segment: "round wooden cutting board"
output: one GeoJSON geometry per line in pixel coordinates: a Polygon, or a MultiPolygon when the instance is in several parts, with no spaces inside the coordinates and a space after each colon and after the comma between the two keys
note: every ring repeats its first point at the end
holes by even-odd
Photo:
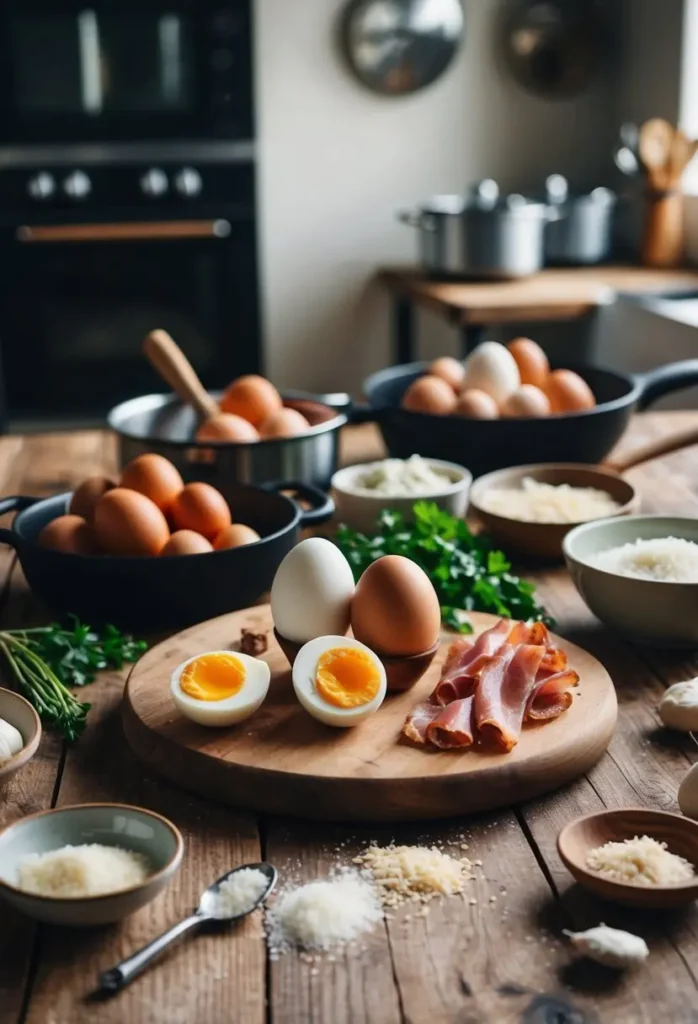
{"type": "MultiPolygon", "coordinates": [[[[559,640],[581,680],[570,709],[551,723],[525,727],[519,743],[510,754],[425,750],[398,742],[402,726],[412,706],[429,695],[438,680],[451,636],[444,633],[442,646],[426,675],[408,692],[387,697],[379,711],[354,729],[332,729],[309,716],[295,699],[288,663],[273,637],[269,605],[236,612],[187,629],[151,649],[133,668],[126,686],[123,714],[127,740],[138,757],[154,772],[203,796],[258,811],[320,819],[376,821],[447,817],[516,803],[556,788],[584,773],[598,760],[610,741],[617,715],[616,693],[608,673],[593,656],[566,641],[559,640]],[[184,719],[176,709],[169,691],[171,672],[185,659],[205,651],[238,647],[242,628],[268,633],[269,649],[263,657],[271,665],[271,686],[265,703],[250,719],[231,728],[208,729],[184,719]]],[[[472,615],[478,633],[498,621],[486,614],[472,615]]]]}

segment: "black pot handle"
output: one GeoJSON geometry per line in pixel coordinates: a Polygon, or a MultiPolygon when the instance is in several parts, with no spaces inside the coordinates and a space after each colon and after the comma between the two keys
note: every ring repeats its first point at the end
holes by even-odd
{"type": "MultiPolygon", "coordinates": [[[[0,516],[14,512],[19,512],[37,503],[40,499],[35,497],[19,496],[9,496],[0,500],[0,516]]],[[[8,543],[14,547],[16,546],[17,535],[13,531],[6,528],[0,528],[0,542],[8,543]]]]}
{"type": "Polygon", "coordinates": [[[643,410],[665,395],[698,384],[698,359],[690,359],[665,365],[652,370],[644,374],[636,375],[635,379],[640,388],[640,393],[638,401],[638,409],[643,410]]]}
{"type": "Polygon", "coordinates": [[[377,422],[378,418],[378,410],[368,405],[360,405],[352,404],[348,412],[349,423],[353,425],[377,422]]]}
{"type": "Polygon", "coordinates": [[[311,503],[313,507],[307,510],[299,507],[300,517],[300,524],[303,528],[321,524],[327,521],[334,515],[335,507],[333,499],[322,490],[310,484],[298,481],[278,481],[260,485],[260,489],[272,493],[277,493],[283,491],[292,491],[299,497],[311,503]]]}

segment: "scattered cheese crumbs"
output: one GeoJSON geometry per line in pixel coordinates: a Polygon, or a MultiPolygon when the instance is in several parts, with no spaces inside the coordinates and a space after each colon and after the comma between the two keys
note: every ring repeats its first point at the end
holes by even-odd
{"type": "Polygon", "coordinates": [[[620,842],[609,842],[588,852],[586,862],[588,868],[599,873],[602,877],[619,882],[646,886],[675,884],[686,881],[695,875],[694,867],[685,859],[668,851],[666,843],[660,842],[649,836],[645,835],[620,842]]]}
{"type": "Polygon", "coordinates": [[[382,903],[385,907],[398,907],[408,900],[425,902],[438,895],[454,895],[464,892],[465,883],[472,878],[472,864],[465,858],[459,860],[433,847],[391,846],[383,848],[372,846],[353,860],[368,872],[377,890],[382,903]]]}
{"type": "Polygon", "coordinates": [[[238,917],[252,910],[269,886],[269,880],[263,872],[256,868],[243,868],[232,873],[221,885],[217,892],[214,907],[214,916],[223,919],[238,917]]]}
{"type": "Polygon", "coordinates": [[[334,947],[347,944],[372,928],[382,917],[381,909],[371,884],[356,873],[346,872],[328,880],[316,881],[282,893],[267,914],[266,922],[269,951],[272,959],[294,947],[326,951],[334,947]]]}
{"type": "Polygon", "coordinates": [[[70,845],[41,854],[29,854],[20,861],[18,868],[18,886],[21,890],[41,896],[60,898],[79,898],[106,894],[132,888],[144,882],[151,870],[145,857],[132,851],[98,844],[88,844],[76,846],[70,845]]]}

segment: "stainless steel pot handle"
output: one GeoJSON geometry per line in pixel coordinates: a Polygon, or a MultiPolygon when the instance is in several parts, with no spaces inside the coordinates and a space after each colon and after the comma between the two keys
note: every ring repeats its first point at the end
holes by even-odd
{"type": "Polygon", "coordinates": [[[409,226],[430,232],[435,232],[437,228],[435,218],[421,211],[406,210],[396,212],[396,216],[399,221],[409,226]]]}
{"type": "Polygon", "coordinates": [[[352,402],[350,395],[346,393],[321,393],[317,394],[293,389],[283,389],[283,398],[292,401],[306,401],[321,404],[340,411],[345,411],[351,406],[352,402]]]}

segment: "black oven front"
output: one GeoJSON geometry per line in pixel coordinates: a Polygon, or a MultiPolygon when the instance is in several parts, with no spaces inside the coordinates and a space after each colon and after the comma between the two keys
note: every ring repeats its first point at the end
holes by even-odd
{"type": "Polygon", "coordinates": [[[245,140],[253,138],[251,0],[5,0],[0,6],[0,144],[117,143],[159,139],[210,139],[245,140]]]}

